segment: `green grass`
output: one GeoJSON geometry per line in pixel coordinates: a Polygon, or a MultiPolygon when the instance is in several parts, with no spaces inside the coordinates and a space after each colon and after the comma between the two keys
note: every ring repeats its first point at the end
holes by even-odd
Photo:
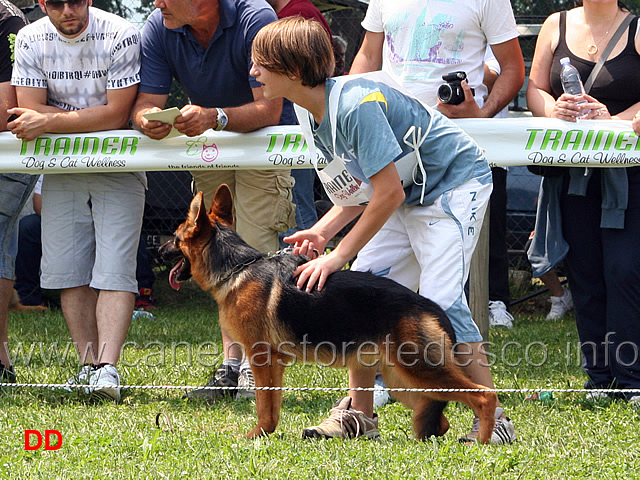
{"type": "MultiPolygon", "coordinates": [[[[42,388],[3,389],[0,394],[0,478],[202,478],[335,479],[506,478],[510,479],[567,478],[638,478],[640,455],[638,444],[639,412],[623,402],[586,403],[580,393],[556,393],[554,402],[525,401],[525,392],[500,395],[508,415],[514,419],[520,441],[512,445],[498,447],[460,445],[457,440],[471,425],[472,413],[463,405],[449,404],[446,413],[452,427],[444,437],[421,443],[412,439],[410,411],[397,402],[379,409],[381,437],[379,441],[304,441],[299,437],[303,428],[323,421],[338,392],[285,392],[280,425],[273,436],[250,441],[240,437],[256,422],[253,402],[220,401],[212,405],[187,403],[181,399],[182,391],[158,390],[128,390],[121,404],[90,403],[76,394],[65,395],[42,388]],[[63,436],[63,447],[54,451],[24,451],[24,430],[59,430],[63,436]],[[158,414],[161,429],[155,426],[158,414]]],[[[158,281],[156,320],[132,323],[120,370],[131,385],[200,385],[221,358],[214,302],[189,284],[179,294],[164,288],[165,274],[158,281]]],[[[517,309],[515,329],[491,331],[493,374],[498,388],[581,388],[585,379],[577,352],[577,337],[572,316],[560,322],[544,322],[548,305],[538,298],[517,309]]],[[[76,371],[75,356],[70,348],[66,326],[60,312],[10,315],[10,339],[12,352],[21,342],[24,353],[35,347],[31,360],[25,353],[16,366],[20,382],[61,383],[76,371]]],[[[346,371],[297,364],[286,372],[287,386],[347,387],[346,371]]]]}

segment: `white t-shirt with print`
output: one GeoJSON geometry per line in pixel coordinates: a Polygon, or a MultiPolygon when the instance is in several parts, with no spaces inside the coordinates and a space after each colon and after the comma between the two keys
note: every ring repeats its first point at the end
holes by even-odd
{"type": "Polygon", "coordinates": [[[371,0],[362,25],[367,31],[385,34],[383,49],[383,70],[410,92],[428,105],[433,106],[437,105],[437,89],[443,82],[442,75],[453,71],[466,71],[470,86],[475,89],[476,100],[481,107],[488,90],[483,84],[483,62],[486,46],[502,43],[517,37],[518,33],[511,5],[508,0],[371,0]]]}
{"type": "Polygon", "coordinates": [[[16,38],[15,59],[11,82],[13,86],[47,88],[47,104],[66,110],[77,110],[107,104],[107,90],[127,88],[140,82],[140,33],[137,28],[125,20],[115,15],[90,6],[88,24],[84,32],[77,37],[70,39],[59,34],[47,16],[21,29],[16,38]]]}

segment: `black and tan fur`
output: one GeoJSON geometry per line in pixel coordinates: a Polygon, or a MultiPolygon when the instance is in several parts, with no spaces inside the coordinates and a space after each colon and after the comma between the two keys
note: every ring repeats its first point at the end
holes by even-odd
{"type": "MultiPolygon", "coordinates": [[[[164,259],[180,260],[172,272],[181,281],[193,277],[202,288],[211,294],[218,304],[220,324],[231,337],[245,346],[257,386],[283,386],[284,366],[295,358],[363,369],[357,357],[358,348],[370,354],[361,356],[369,366],[378,359],[386,384],[392,388],[461,389],[486,389],[469,380],[453,360],[452,345],[456,338],[447,316],[438,305],[390,280],[367,273],[343,271],[332,274],[321,291],[303,292],[296,287],[292,274],[297,266],[307,261],[306,256],[288,255],[267,257],[245,243],[230,227],[233,221],[231,192],[225,184],[218,189],[208,213],[201,192],[193,199],[187,220],[177,228],[174,239],[160,247],[164,259]],[[405,346],[417,344],[417,352],[405,346]]],[[[460,401],[471,407],[480,417],[480,441],[488,444],[493,428],[497,395],[493,392],[392,392],[395,397],[414,411],[413,423],[416,436],[421,440],[433,435],[442,436],[450,425],[443,414],[447,401],[460,401]]],[[[273,432],[278,424],[283,392],[256,390],[258,424],[246,435],[250,437],[273,432]]]]}
{"type": "Polygon", "coordinates": [[[8,308],[10,312],[11,311],[46,311],[49,309],[42,305],[36,305],[30,306],[22,304],[19,296],[16,290],[13,289],[8,308]]]}

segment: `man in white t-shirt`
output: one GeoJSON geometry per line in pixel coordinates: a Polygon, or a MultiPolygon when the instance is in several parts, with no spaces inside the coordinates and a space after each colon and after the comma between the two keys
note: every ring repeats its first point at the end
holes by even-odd
{"type": "Polygon", "coordinates": [[[506,106],[516,94],[524,82],[524,63],[518,40],[518,34],[511,6],[508,0],[472,0],[463,1],[405,0],[390,2],[371,0],[362,25],[367,30],[362,45],[353,62],[350,73],[359,73],[382,69],[412,94],[430,106],[438,105],[439,109],[450,118],[492,117],[506,106]],[[470,90],[465,89],[466,95],[465,101],[458,105],[443,104],[437,100],[437,88],[444,83],[441,75],[455,71],[463,71],[467,74],[468,84],[475,89],[475,102],[470,90]],[[501,67],[501,74],[487,98],[487,87],[483,84],[484,68],[483,61],[487,45],[491,48],[501,67]]]}
{"type": "MultiPolygon", "coordinates": [[[[437,106],[442,113],[451,118],[492,117],[502,110],[515,96],[524,82],[524,63],[518,40],[518,33],[509,0],[399,0],[395,1],[371,0],[362,24],[366,31],[362,45],[353,62],[350,73],[355,74],[382,69],[409,92],[430,106],[437,106]],[[468,80],[462,82],[465,99],[457,105],[441,103],[437,96],[438,87],[444,83],[442,75],[459,71],[465,72],[468,80]],[[488,44],[500,65],[501,72],[490,93],[483,83],[485,52],[488,44]]],[[[459,336],[469,348],[465,359],[469,361],[465,369],[470,378],[477,383],[494,388],[491,372],[485,355],[482,350],[482,337],[478,336],[474,338],[459,336]]],[[[513,425],[504,415],[503,408],[496,409],[496,428],[504,431],[494,431],[493,443],[503,443],[516,439],[513,425]]],[[[474,427],[464,440],[476,440],[478,423],[474,420],[474,427]]],[[[431,292],[421,292],[423,296],[434,297],[431,292]]],[[[385,398],[381,397],[376,405],[384,404],[385,398]]],[[[366,265],[357,266],[366,269],[366,265]]]]}
{"type": "MultiPolygon", "coordinates": [[[[79,373],[68,380],[70,384],[89,384],[84,390],[87,394],[119,400],[121,377],[115,367],[131,320],[137,286],[135,274],[137,250],[143,215],[146,180],[144,173],[102,173],[98,174],[66,174],[46,175],[42,187],[42,226],[43,250],[41,284],[43,288],[60,289],[62,309],[82,364],[79,373]]],[[[140,53],[140,32],[121,17],[91,7],[91,0],[39,0],[40,7],[48,16],[23,29],[16,38],[15,61],[11,82],[16,88],[19,107],[8,111],[19,116],[7,126],[20,140],[29,141],[46,133],[89,132],[122,128],[128,121],[139,83],[140,53]]]]}

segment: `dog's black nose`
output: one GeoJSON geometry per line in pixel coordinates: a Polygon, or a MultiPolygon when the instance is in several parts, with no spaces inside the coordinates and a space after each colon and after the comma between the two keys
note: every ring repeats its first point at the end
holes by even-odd
{"type": "Polygon", "coordinates": [[[174,255],[176,250],[178,249],[175,238],[166,242],[158,247],[158,252],[160,256],[163,260],[166,260],[173,255],[174,255]]]}

